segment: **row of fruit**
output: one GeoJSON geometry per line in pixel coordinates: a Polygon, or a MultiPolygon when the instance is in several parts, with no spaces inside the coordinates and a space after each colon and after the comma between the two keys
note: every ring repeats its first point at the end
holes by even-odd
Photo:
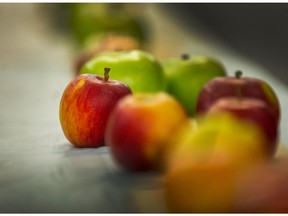
{"type": "MultiPolygon", "coordinates": [[[[282,198],[281,190],[267,192],[250,202],[243,202],[244,196],[249,194],[248,186],[263,180],[248,173],[255,173],[274,165],[274,156],[278,146],[279,128],[281,113],[280,106],[277,96],[270,85],[261,79],[242,77],[242,71],[237,71],[234,77],[229,77],[223,65],[217,60],[204,56],[191,57],[184,55],[180,58],[169,59],[160,63],[151,53],[132,46],[126,49],[121,46],[121,51],[114,46],[105,46],[95,52],[90,52],[87,58],[82,58],[81,64],[77,64],[77,75],[67,86],[63,93],[60,103],[60,122],[64,133],[68,140],[76,147],[86,148],[108,146],[114,160],[122,168],[132,172],[146,172],[157,169],[163,176],[164,199],[169,212],[282,212],[288,211],[286,203],[273,200],[276,195],[282,198]],[[252,176],[253,181],[247,180],[244,176],[252,176]]],[[[262,177],[266,173],[262,171],[262,177]]]]}

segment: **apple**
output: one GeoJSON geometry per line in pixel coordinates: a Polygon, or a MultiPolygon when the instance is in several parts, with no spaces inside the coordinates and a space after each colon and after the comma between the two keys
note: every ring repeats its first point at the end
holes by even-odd
{"type": "Polygon", "coordinates": [[[268,104],[261,100],[253,98],[233,97],[225,97],[219,99],[211,105],[207,113],[224,112],[229,112],[237,117],[242,120],[246,120],[250,122],[255,124],[262,129],[263,135],[267,137],[267,152],[271,157],[275,154],[278,144],[278,121],[276,116],[272,109],[268,104]]]}
{"type": "Polygon", "coordinates": [[[133,37],[142,42],[142,41],[146,40],[146,29],[144,25],[143,20],[138,17],[127,12],[124,8],[124,4],[94,3],[75,3],[70,5],[70,14],[69,19],[70,23],[71,33],[80,44],[84,44],[86,39],[93,35],[105,33],[120,33],[132,36],[133,37]]]}
{"type": "Polygon", "coordinates": [[[270,213],[274,214],[283,213],[288,213],[288,170],[287,172],[288,161],[283,159],[272,162],[266,163],[248,170],[243,175],[239,177],[236,195],[234,201],[234,212],[241,213],[270,213]]]}
{"type": "Polygon", "coordinates": [[[63,93],[60,103],[59,114],[61,126],[65,136],[75,147],[97,147],[104,146],[104,134],[108,118],[112,110],[120,99],[125,96],[132,93],[130,88],[125,84],[115,80],[109,79],[109,68],[105,68],[105,73],[104,77],[96,75],[86,74],[80,75],[76,77],[68,84],[63,93]]]}
{"type": "Polygon", "coordinates": [[[198,95],[201,89],[206,82],[215,77],[226,76],[226,71],[224,67],[218,60],[205,56],[199,56],[189,57],[189,55],[183,55],[182,58],[176,58],[167,60],[163,64],[164,71],[167,77],[168,81],[167,87],[167,91],[178,99],[184,107],[190,116],[195,116],[195,111],[196,104],[198,97],[198,95]]]}
{"type": "Polygon", "coordinates": [[[202,89],[199,95],[196,108],[196,114],[206,113],[214,102],[220,98],[230,96],[236,96],[240,95],[243,97],[256,98],[262,100],[271,106],[275,113],[279,122],[280,118],[280,105],[277,96],[271,86],[266,82],[262,80],[256,78],[248,77],[242,77],[242,71],[236,71],[235,77],[218,77],[211,80],[207,83],[205,85],[202,89]]]}
{"type": "Polygon", "coordinates": [[[198,121],[197,130],[190,134],[183,134],[186,136],[175,150],[168,163],[164,178],[164,199],[168,212],[177,213],[231,213],[233,208],[233,200],[235,193],[238,177],[249,167],[253,167],[265,162],[267,159],[263,146],[266,140],[259,128],[253,124],[239,119],[229,113],[212,113],[201,117],[198,121]]]}
{"type": "Polygon", "coordinates": [[[129,95],[120,100],[110,115],[107,126],[105,136],[105,142],[110,148],[112,156],[119,165],[125,169],[133,172],[148,171],[158,169],[162,169],[164,161],[163,157],[165,150],[169,145],[170,141],[178,132],[182,127],[184,125],[188,124],[189,120],[188,116],[176,99],[164,92],[157,93],[136,93],[133,95],[129,95]]]}
{"type": "Polygon", "coordinates": [[[86,73],[96,74],[100,75],[102,72],[102,68],[107,66],[113,68],[113,73],[110,78],[121,81],[125,83],[132,89],[133,93],[141,92],[144,93],[153,93],[165,90],[166,86],[166,79],[162,68],[160,64],[152,54],[148,52],[141,50],[132,50],[130,51],[116,51],[104,52],[98,55],[94,58],[90,60],[82,67],[80,72],[81,74],[86,73]]]}
{"type": "Polygon", "coordinates": [[[128,35],[117,34],[113,33],[114,34],[111,33],[107,34],[97,35],[88,41],[87,41],[84,48],[77,56],[75,60],[75,70],[76,74],[79,74],[81,67],[89,60],[98,54],[105,51],[111,51],[128,50],[141,49],[142,45],[139,41],[132,37],[128,35]]]}

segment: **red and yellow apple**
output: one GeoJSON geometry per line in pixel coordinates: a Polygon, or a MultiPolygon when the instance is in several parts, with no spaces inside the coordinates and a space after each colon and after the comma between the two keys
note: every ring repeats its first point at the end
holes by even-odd
{"type": "Polygon", "coordinates": [[[267,157],[264,152],[263,143],[265,140],[262,133],[258,127],[245,121],[241,121],[231,114],[225,113],[215,113],[207,115],[198,121],[197,130],[192,134],[185,134],[189,137],[185,139],[183,143],[179,143],[173,154],[170,158],[165,175],[164,192],[165,203],[169,212],[178,213],[226,213],[232,211],[233,201],[238,175],[247,168],[255,166],[265,161],[267,157]]]}
{"type": "Polygon", "coordinates": [[[99,147],[104,145],[104,134],[108,118],[112,110],[120,99],[125,96],[132,93],[130,88],[126,84],[110,79],[108,74],[110,69],[105,68],[105,75],[104,77],[96,75],[86,74],[80,75],[74,78],[67,86],[63,93],[60,103],[59,114],[61,126],[66,137],[75,147],[99,147]]]}
{"type": "Polygon", "coordinates": [[[133,95],[129,95],[120,100],[110,115],[107,126],[105,136],[105,142],[110,147],[112,156],[118,164],[127,170],[132,171],[146,171],[163,167],[163,155],[173,136],[181,127],[189,122],[189,118],[183,108],[176,99],[164,92],[160,92],[158,93],[136,93],[133,95]]]}
{"type": "Polygon", "coordinates": [[[280,106],[278,99],[276,94],[270,85],[266,81],[255,78],[249,77],[241,77],[242,73],[240,70],[235,73],[236,77],[218,77],[211,80],[205,84],[200,93],[198,99],[196,107],[196,113],[198,114],[202,113],[206,113],[214,102],[220,98],[225,97],[232,96],[236,97],[240,95],[243,97],[256,98],[262,100],[269,105],[273,109],[279,122],[281,113],[280,106]]]}

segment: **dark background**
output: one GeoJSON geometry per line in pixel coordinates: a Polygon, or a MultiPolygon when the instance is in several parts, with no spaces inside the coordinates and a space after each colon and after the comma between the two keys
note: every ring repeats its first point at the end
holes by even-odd
{"type": "Polygon", "coordinates": [[[268,69],[274,76],[283,82],[288,85],[288,3],[187,3],[175,4],[171,3],[166,5],[167,9],[176,14],[177,19],[180,19],[189,29],[191,26],[191,19],[196,20],[207,30],[214,34],[229,46],[245,56],[257,62],[268,69]]]}

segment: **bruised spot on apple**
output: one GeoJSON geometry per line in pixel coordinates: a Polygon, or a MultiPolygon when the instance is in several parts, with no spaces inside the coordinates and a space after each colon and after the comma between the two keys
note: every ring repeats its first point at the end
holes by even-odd
{"type": "Polygon", "coordinates": [[[109,146],[113,157],[121,166],[130,171],[146,171],[163,167],[162,161],[165,148],[169,145],[169,141],[181,126],[182,125],[188,123],[188,116],[180,104],[173,97],[163,92],[154,94],[142,93],[127,96],[120,100],[111,114],[109,118],[106,130],[105,139],[106,144],[109,146]]]}
{"type": "Polygon", "coordinates": [[[80,75],[74,78],[67,86],[63,93],[60,103],[59,114],[61,126],[65,136],[75,147],[99,147],[104,145],[104,133],[108,118],[112,110],[117,103],[119,99],[128,94],[132,93],[131,89],[126,84],[110,79],[108,74],[110,69],[106,68],[104,77],[86,74],[80,75]]]}

